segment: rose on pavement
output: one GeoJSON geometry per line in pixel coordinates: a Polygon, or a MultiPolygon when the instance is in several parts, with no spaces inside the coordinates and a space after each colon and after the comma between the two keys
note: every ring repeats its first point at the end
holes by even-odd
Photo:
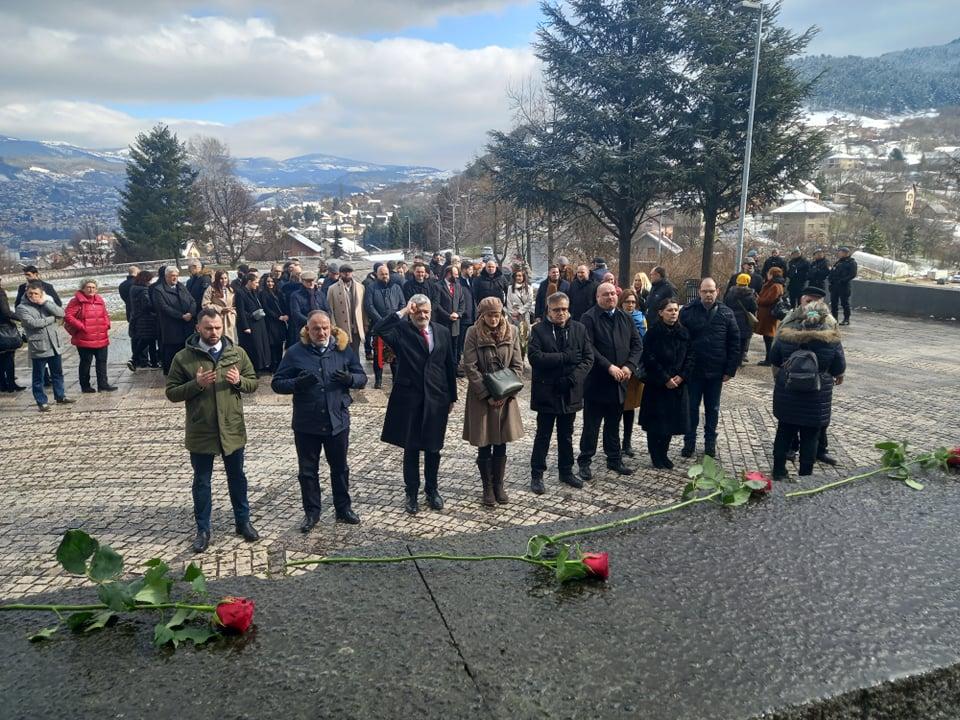
{"type": "Polygon", "coordinates": [[[245,598],[233,597],[223,598],[216,608],[216,614],[219,621],[224,627],[243,633],[249,628],[253,620],[255,605],[254,601],[245,598]]]}
{"type": "Polygon", "coordinates": [[[607,552],[602,553],[584,553],[582,560],[587,569],[590,576],[605,580],[609,577],[609,557],[607,552]]]}

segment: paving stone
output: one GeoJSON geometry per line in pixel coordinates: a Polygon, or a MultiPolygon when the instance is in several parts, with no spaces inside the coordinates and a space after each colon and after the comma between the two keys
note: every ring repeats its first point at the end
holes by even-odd
{"type": "MultiPolygon", "coordinates": [[[[116,393],[81,396],[77,379],[77,357],[71,348],[65,356],[67,392],[79,401],[48,414],[37,413],[29,392],[0,395],[0,431],[5,439],[0,457],[0,597],[11,599],[83,583],[63,576],[51,557],[65,528],[80,527],[121,552],[131,570],[153,557],[162,557],[175,568],[197,561],[210,576],[263,575],[279,571],[288,559],[339,553],[390,542],[448,538],[629,510],[641,511],[677,500],[686,481],[686,470],[699,459],[679,459],[679,439],[673,441],[674,471],[651,469],[642,429],[634,429],[635,475],[622,477],[606,472],[602,460],[593,464],[595,479],[579,491],[557,482],[555,448],[548,457],[547,492],[539,497],[529,492],[529,461],[535,424],[527,390],[519,398],[527,437],[510,445],[506,480],[512,503],[494,509],[481,506],[474,450],[461,439],[463,402],[451,416],[440,472],[440,489],[448,504],[442,514],[430,511],[424,503],[417,517],[403,512],[402,451],[379,441],[391,379],[387,372],[384,389],[355,392],[350,443],[351,492],[362,526],[335,525],[327,482],[321,521],[307,536],[297,530],[302,515],[290,415],[290,398],[272,394],[266,377],[255,395],[245,399],[248,436],[246,462],[251,510],[262,541],[250,545],[235,535],[222,466],[214,467],[213,536],[209,552],[197,557],[190,552],[193,530],[190,462],[183,445],[184,409],[165,400],[161,371],[126,369],[125,323],[115,324],[109,377],[122,388],[116,393]]],[[[956,389],[960,384],[960,366],[956,361],[960,326],[861,313],[843,333],[849,367],[845,383],[835,391],[829,451],[841,462],[837,468],[818,466],[818,480],[844,477],[847,469],[876,463],[874,441],[902,438],[921,448],[956,444],[956,389]]],[[[770,369],[750,364],[723,390],[717,458],[728,469],[770,469],[775,421],[772,414],[770,369]]],[[[16,358],[21,385],[30,381],[23,351],[16,358]]],[[[754,363],[761,358],[762,343],[755,338],[750,359],[754,363]]]]}

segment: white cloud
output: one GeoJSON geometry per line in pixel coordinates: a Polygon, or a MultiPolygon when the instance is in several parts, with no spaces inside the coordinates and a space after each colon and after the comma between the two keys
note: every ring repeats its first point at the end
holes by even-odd
{"type": "MultiPolygon", "coordinates": [[[[310,152],[323,152],[380,161],[412,162],[451,167],[462,164],[484,144],[486,130],[509,126],[510,115],[505,87],[537,72],[537,62],[531,51],[493,47],[465,50],[449,45],[402,38],[372,41],[319,32],[295,38],[282,36],[270,22],[262,19],[182,18],[130,36],[0,25],[0,68],[17,68],[0,81],[0,134],[63,140],[96,147],[127,145],[154,120],[141,120],[105,107],[109,103],[189,103],[231,98],[320,97],[319,103],[290,112],[218,127],[217,132],[238,155],[257,154],[279,157],[310,152]]],[[[212,134],[210,126],[186,119],[170,123],[182,135],[200,130],[212,134]]]]}

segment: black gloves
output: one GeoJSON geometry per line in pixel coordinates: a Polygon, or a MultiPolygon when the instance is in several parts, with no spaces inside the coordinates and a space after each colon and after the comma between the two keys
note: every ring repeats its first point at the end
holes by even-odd
{"type": "Polygon", "coordinates": [[[351,388],[353,380],[351,373],[344,369],[342,369],[332,374],[332,379],[346,388],[351,388]]]}
{"type": "Polygon", "coordinates": [[[319,378],[316,374],[305,371],[301,371],[300,375],[294,380],[294,390],[301,392],[307,391],[315,385],[319,383],[319,378]]]}

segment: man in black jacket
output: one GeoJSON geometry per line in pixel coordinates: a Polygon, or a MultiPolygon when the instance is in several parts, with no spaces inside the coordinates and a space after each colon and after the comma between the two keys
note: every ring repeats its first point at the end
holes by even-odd
{"type": "Polygon", "coordinates": [[[570,301],[570,307],[571,319],[579,321],[585,312],[595,305],[597,300],[596,295],[599,284],[591,279],[590,269],[583,263],[577,267],[575,279],[569,284],[568,294],[570,301]]]}
{"type": "Polygon", "coordinates": [[[407,301],[415,295],[420,294],[427,296],[433,304],[435,297],[435,285],[426,266],[421,262],[417,262],[413,264],[413,277],[403,284],[403,291],[404,297],[407,301]]]}
{"type": "Polygon", "coordinates": [[[850,249],[844,245],[838,248],[839,258],[831,269],[829,275],[831,313],[834,318],[838,318],[838,310],[841,303],[843,308],[843,320],[839,325],[849,325],[851,313],[850,301],[852,280],[857,276],[858,270],[857,261],[850,256],[850,249]]]}
{"type": "Polygon", "coordinates": [[[684,438],[682,456],[688,458],[694,455],[701,400],[704,406],[704,426],[705,454],[715,458],[720,402],[723,384],[735,376],[741,360],[739,331],[734,312],[719,301],[716,284],[712,278],[707,277],[701,281],[698,298],[683,308],[680,315],[680,323],[690,332],[694,361],[692,374],[687,383],[690,406],[691,428],[684,438]]]}
{"type": "Polygon", "coordinates": [[[540,283],[535,300],[534,316],[533,321],[537,322],[546,318],[547,308],[547,298],[558,291],[567,295],[568,312],[569,310],[569,283],[561,279],[561,273],[558,265],[551,265],[548,270],[547,278],[540,283]]]}
{"type": "Polygon", "coordinates": [[[771,255],[764,261],[761,272],[762,278],[767,279],[770,268],[777,267],[781,269],[784,273],[785,276],[787,272],[787,262],[780,254],[779,248],[775,248],[771,251],[771,255]]]}
{"type": "Polygon", "coordinates": [[[128,276],[118,285],[118,293],[124,303],[125,309],[125,316],[129,323],[131,313],[131,309],[130,292],[133,285],[134,281],[140,270],[137,266],[133,265],[128,268],[128,276]]]}
{"type": "Polygon", "coordinates": [[[751,277],[748,287],[758,294],[762,288],[764,281],[761,275],[756,272],[756,266],[753,260],[746,258],[741,265],[741,271],[731,275],[725,290],[728,291],[737,285],[737,277],[741,274],[746,274],[751,277]]]}
{"type": "MultiPolygon", "coordinates": [[[[368,335],[372,338],[372,360],[375,381],[374,389],[381,389],[383,372],[385,347],[382,338],[374,336],[373,328],[388,315],[397,312],[405,306],[405,300],[400,286],[392,283],[388,266],[381,264],[376,269],[377,280],[367,290],[364,295],[364,309],[370,323],[370,331],[368,335]]],[[[396,377],[396,362],[390,362],[394,380],[396,377]]]]}
{"type": "Polygon", "coordinates": [[[193,298],[183,285],[178,281],[180,271],[174,266],[166,266],[163,279],[158,280],[158,286],[152,295],[158,318],[162,369],[164,375],[168,375],[174,356],[185,347],[186,339],[192,335],[194,331],[196,308],[193,298]]]}
{"type": "Polygon", "coordinates": [[[466,298],[464,290],[459,281],[459,268],[455,265],[447,265],[444,271],[443,279],[435,284],[435,320],[450,332],[453,340],[455,355],[455,361],[458,367],[458,376],[463,376],[459,366],[461,354],[460,349],[459,335],[466,332],[466,327],[461,320],[466,311],[466,298]]]}
{"type": "Polygon", "coordinates": [[[472,284],[475,306],[478,306],[481,301],[487,297],[496,297],[506,306],[506,296],[509,285],[507,278],[503,274],[495,259],[492,258],[486,261],[483,271],[475,278],[472,284]]]}
{"type": "Polygon", "coordinates": [[[318,523],[321,510],[321,495],[318,470],[320,453],[324,451],[329,468],[336,522],[359,524],[361,518],[353,511],[349,491],[349,468],[347,464],[350,418],[348,408],[351,402],[350,388],[362,389],[367,381],[367,377],[344,331],[332,327],[330,318],[324,311],[312,311],[307,321],[307,338],[288,350],[274,375],[271,386],[275,393],[293,395],[293,429],[298,462],[298,476],[305,515],[300,525],[301,532],[306,533],[318,523]]]}
{"type": "Polygon", "coordinates": [[[799,247],[792,251],[786,274],[788,286],[787,285],[791,308],[795,308],[799,305],[802,291],[807,285],[810,268],[810,262],[804,258],[799,247]]]}
{"type": "Polygon", "coordinates": [[[808,274],[808,279],[809,285],[815,287],[826,290],[827,284],[827,280],[830,270],[830,266],[824,255],[824,250],[821,248],[817,248],[814,253],[814,258],[810,266],[808,274]]]}
{"type": "Polygon", "coordinates": [[[648,329],[658,320],[658,314],[665,299],[678,297],[677,291],[675,287],[667,278],[667,272],[665,268],[657,266],[650,272],[651,288],[646,299],[647,305],[647,310],[645,315],[648,329]]]}
{"type": "Polygon", "coordinates": [[[199,259],[195,258],[188,261],[188,270],[190,277],[185,283],[185,287],[194,299],[197,308],[202,307],[204,293],[211,283],[211,276],[204,271],[203,263],[199,259]]]}
{"type": "Polygon", "coordinates": [[[432,303],[426,295],[414,295],[400,312],[389,314],[373,327],[373,333],[382,337],[397,355],[397,372],[389,399],[381,437],[381,441],[403,448],[403,472],[406,496],[405,510],[413,515],[419,511],[418,495],[420,484],[420,452],[424,455],[424,489],[428,505],[435,510],[443,510],[444,502],[438,491],[438,472],[449,414],[457,398],[456,372],[452,339],[445,327],[431,321],[432,303]]]}
{"type": "Polygon", "coordinates": [[[609,469],[626,476],[634,471],[623,464],[619,429],[623,411],[627,381],[637,372],[642,352],[642,342],[633,320],[617,307],[617,295],[615,285],[603,282],[597,289],[597,304],[584,313],[581,320],[594,351],[594,364],[586,379],[584,393],[584,418],[578,460],[581,480],[588,481],[593,477],[590,466],[596,452],[601,423],[603,424],[603,448],[609,469]]]}
{"type": "Polygon", "coordinates": [[[584,484],[573,471],[574,459],[572,436],[576,414],[583,406],[584,381],[594,362],[593,351],[583,324],[570,319],[568,297],[562,292],[556,292],[546,299],[546,318],[532,327],[528,349],[528,358],[532,367],[531,409],[537,413],[537,428],[531,456],[531,491],[536,494],[544,493],[543,476],[546,469],[546,458],[554,427],[556,427],[559,481],[580,489],[584,484]]]}
{"type": "Polygon", "coordinates": [[[15,307],[23,301],[29,282],[40,282],[43,287],[45,295],[50,299],[59,307],[63,307],[62,301],[53,286],[49,283],[40,279],[40,274],[38,268],[33,265],[27,265],[23,270],[26,281],[19,286],[14,305],[15,307]]]}

